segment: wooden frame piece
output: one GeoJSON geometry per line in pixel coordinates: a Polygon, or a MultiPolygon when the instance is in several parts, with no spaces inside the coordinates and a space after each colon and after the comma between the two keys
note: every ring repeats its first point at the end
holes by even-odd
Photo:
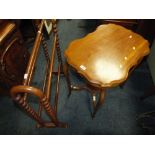
{"type": "Polygon", "coordinates": [[[67,125],[68,124],[59,122],[57,118],[57,108],[58,102],[59,88],[60,72],[62,64],[61,54],[60,51],[59,42],[55,20],[51,20],[53,25],[53,33],[54,39],[53,46],[51,52],[51,59],[49,56],[46,42],[45,41],[43,34],[43,29],[45,20],[41,20],[35,41],[26,71],[24,76],[23,85],[13,87],[11,90],[11,95],[14,101],[32,118],[37,122],[37,127],[67,127],[67,125]],[[31,87],[31,82],[33,78],[33,74],[35,66],[39,51],[39,47],[42,42],[45,56],[47,62],[46,67],[46,73],[42,90],[39,89],[32,86],[31,87]],[[54,60],[55,53],[57,50],[58,62],[59,62],[58,67],[58,73],[53,75],[57,75],[57,80],[55,98],[55,102],[54,107],[51,106],[50,101],[50,96],[51,84],[53,73],[53,69],[55,58],[54,60]],[[39,107],[39,109],[37,113],[27,102],[27,98],[28,94],[33,94],[33,95],[38,97],[39,107]],[[45,121],[41,116],[43,110],[45,110],[46,114],[50,117],[50,122],[45,121]]]}

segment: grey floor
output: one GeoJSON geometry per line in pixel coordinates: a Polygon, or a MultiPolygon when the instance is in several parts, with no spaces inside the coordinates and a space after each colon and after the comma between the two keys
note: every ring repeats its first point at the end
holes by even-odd
{"type": "MultiPolygon", "coordinates": [[[[63,76],[61,78],[59,102],[58,111],[58,118],[62,121],[68,123],[70,127],[66,129],[58,128],[41,128],[39,129],[34,126],[37,124],[15,106],[10,98],[0,96],[0,134],[62,134],[94,134],[102,134],[106,135],[123,134],[153,134],[153,132],[148,130],[142,129],[138,124],[136,120],[137,116],[142,113],[155,110],[155,96],[150,97],[143,101],[139,99],[143,92],[149,88],[153,86],[153,84],[149,70],[145,59],[135,70],[130,76],[126,82],[123,88],[118,87],[112,88],[107,90],[104,106],[99,110],[96,116],[92,121],[90,114],[91,109],[92,111],[90,96],[87,92],[83,91],[79,92],[73,92],[69,99],[66,94],[68,94],[66,82],[63,76]]],[[[59,20],[58,26],[59,32],[60,43],[62,51],[62,56],[69,43],[73,40],[85,36],[89,32],[93,30],[96,23],[95,21],[85,20],[59,20]]],[[[45,59],[40,48],[41,52],[37,66],[34,79],[33,81],[33,85],[40,88],[43,82],[43,78],[45,59]]],[[[71,72],[71,79],[74,84],[83,83],[83,79],[71,72]]],[[[30,100],[34,108],[38,107],[37,103],[35,98],[30,97],[29,101],[30,100]]],[[[55,81],[55,77],[52,82],[52,91],[51,100],[53,100],[54,95],[55,81]]],[[[51,45],[51,40],[48,40],[49,48],[51,45]]]]}

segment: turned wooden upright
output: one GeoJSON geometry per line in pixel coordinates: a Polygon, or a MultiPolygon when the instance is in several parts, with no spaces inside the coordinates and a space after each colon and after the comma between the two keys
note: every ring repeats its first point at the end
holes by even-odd
{"type": "Polygon", "coordinates": [[[95,32],[89,34],[83,38],[74,41],[70,43],[70,44],[65,52],[65,56],[67,61],[65,68],[65,72],[68,78],[67,77],[69,91],[71,94],[71,90],[80,90],[84,88],[92,92],[93,97],[94,109],[93,116],[95,116],[96,111],[103,102],[104,98],[104,93],[106,88],[116,86],[125,81],[128,77],[129,72],[139,64],[143,57],[149,54],[149,45],[148,41],[141,36],[121,26],[113,24],[106,24],[98,27],[95,32]],[[68,73],[68,67],[70,66],[73,68],[82,76],[87,80],[87,87],[78,87],[71,85],[70,79],[68,73]],[[96,103],[96,98],[94,94],[97,89],[100,95],[98,103],[96,103]]]}

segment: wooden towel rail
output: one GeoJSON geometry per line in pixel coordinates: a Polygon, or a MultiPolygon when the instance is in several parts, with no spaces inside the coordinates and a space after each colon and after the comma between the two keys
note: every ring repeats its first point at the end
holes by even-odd
{"type": "Polygon", "coordinates": [[[66,123],[59,122],[57,118],[57,108],[58,104],[59,88],[60,74],[63,70],[62,60],[60,51],[59,40],[57,31],[56,22],[55,20],[51,20],[52,22],[53,27],[52,32],[54,38],[53,41],[53,46],[51,52],[51,56],[49,56],[46,42],[45,41],[43,34],[44,20],[41,20],[41,22],[38,29],[35,41],[32,51],[24,77],[22,85],[14,86],[11,90],[11,95],[13,99],[29,116],[37,122],[37,127],[67,127],[66,123]],[[41,43],[42,43],[46,60],[47,61],[46,66],[46,70],[43,87],[42,90],[38,88],[31,86],[31,82],[32,82],[35,65],[37,60],[41,43]],[[53,75],[57,75],[56,90],[54,103],[53,107],[50,103],[51,85],[53,75]],[[31,107],[27,100],[27,98],[29,94],[33,94],[34,96],[38,97],[39,109],[37,112],[31,107]],[[55,54],[57,51],[58,63],[58,71],[54,73],[53,69],[55,58],[55,54]],[[43,110],[45,110],[46,114],[49,116],[50,120],[49,122],[44,120],[43,119],[41,115],[43,110]]]}

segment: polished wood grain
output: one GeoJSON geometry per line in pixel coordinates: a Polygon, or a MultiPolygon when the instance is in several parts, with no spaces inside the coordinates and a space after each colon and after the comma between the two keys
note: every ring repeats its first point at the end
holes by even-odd
{"type": "Polygon", "coordinates": [[[89,34],[82,39],[78,39],[72,42],[71,43],[65,52],[65,56],[69,65],[75,69],[82,75],[92,84],[98,87],[112,87],[117,85],[126,80],[128,76],[130,69],[136,66],[145,55],[149,54],[149,42],[139,35],[121,26],[113,24],[106,24],[98,27],[94,32],[89,34]]]}

